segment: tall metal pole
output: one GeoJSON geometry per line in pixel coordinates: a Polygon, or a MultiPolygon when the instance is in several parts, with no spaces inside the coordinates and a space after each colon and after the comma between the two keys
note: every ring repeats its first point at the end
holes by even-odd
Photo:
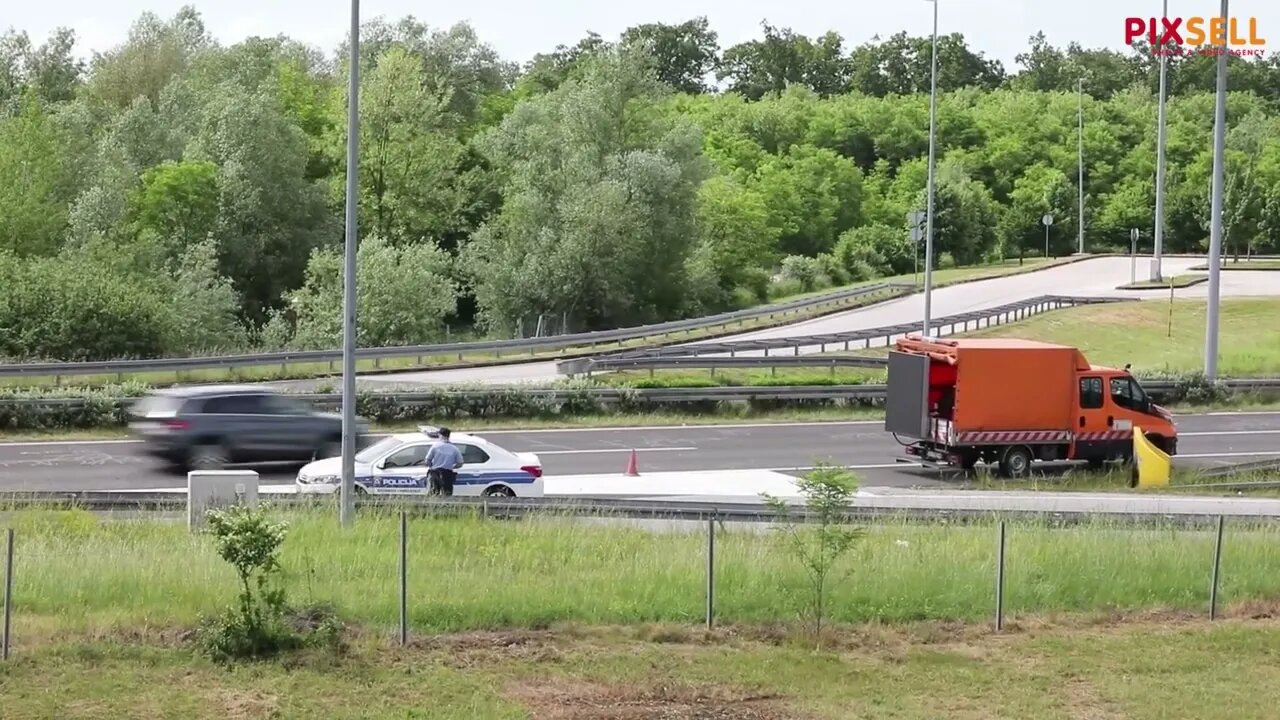
{"type": "Polygon", "coordinates": [[[359,0],[351,0],[350,58],[348,98],[348,124],[346,181],[344,292],[343,315],[343,357],[341,477],[340,522],[343,527],[350,527],[354,513],[354,465],[356,424],[355,419],[356,387],[355,381],[357,245],[358,150],[359,146],[359,0]]]}
{"type": "Polygon", "coordinates": [[[937,80],[938,33],[938,0],[927,0],[933,4],[933,22],[931,70],[930,120],[927,192],[925,265],[924,276],[924,308],[922,337],[930,337],[932,275],[934,251],[935,168],[936,138],[937,80]]]}
{"type": "Polygon", "coordinates": [[[1082,88],[1083,78],[1079,78],[1077,82],[1078,96],[1078,218],[1078,254],[1084,254],[1084,197],[1083,174],[1083,93],[1082,88]]]}
{"type": "MultiPolygon", "coordinates": [[[[1167,48],[1162,39],[1159,45],[1160,63],[1158,109],[1156,186],[1153,262],[1152,264],[1151,279],[1158,282],[1162,280],[1162,263],[1164,220],[1166,117],[1165,113],[1166,97],[1167,48]]],[[[1168,18],[1168,0],[1164,0],[1162,18],[1168,18]]]]}
{"type": "MultiPolygon", "coordinates": [[[[1209,273],[1207,315],[1205,345],[1205,377],[1211,381],[1216,380],[1218,365],[1220,271],[1220,259],[1223,236],[1223,212],[1225,145],[1228,34],[1224,32],[1217,66],[1216,99],[1214,133],[1214,145],[1211,208],[1211,233],[1208,263],[1209,273]]],[[[1223,27],[1227,28],[1228,0],[1221,0],[1221,15],[1223,19],[1223,27]]]]}

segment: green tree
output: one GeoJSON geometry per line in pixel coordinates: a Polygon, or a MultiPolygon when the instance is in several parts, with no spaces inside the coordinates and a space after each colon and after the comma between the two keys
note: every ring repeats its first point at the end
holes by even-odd
{"type": "MultiPolygon", "coordinates": [[[[452,92],[448,87],[434,92],[427,84],[420,60],[401,47],[391,47],[363,80],[361,136],[362,155],[360,168],[361,210],[372,233],[397,242],[414,242],[445,237],[455,239],[468,229],[468,215],[479,179],[479,169],[466,167],[466,148],[456,137],[457,118],[449,110],[452,92]]],[[[344,127],[333,146],[336,166],[344,171],[333,176],[333,190],[336,199],[345,191],[345,152],[346,136],[344,127]]]]}
{"type": "Polygon", "coordinates": [[[139,231],[153,233],[170,244],[172,254],[176,255],[204,240],[214,229],[218,213],[218,167],[210,161],[185,161],[179,163],[167,162],[149,169],[142,175],[140,187],[131,199],[131,213],[139,231]]]}
{"type": "Polygon", "coordinates": [[[89,90],[93,96],[118,108],[128,107],[137,96],[145,97],[154,105],[159,103],[162,90],[176,76],[187,68],[194,55],[209,46],[210,40],[200,15],[193,6],[183,6],[167,23],[151,12],[144,12],[131,27],[125,43],[106,52],[94,55],[89,90]]]}
{"type": "Polygon", "coordinates": [[[264,322],[271,309],[279,307],[286,291],[301,286],[310,250],[339,235],[337,220],[327,206],[323,187],[307,179],[307,143],[304,133],[282,114],[274,97],[263,93],[247,94],[230,84],[223,84],[206,102],[200,126],[187,152],[189,160],[213,162],[218,168],[218,214],[213,233],[220,253],[221,272],[232,280],[243,301],[242,315],[253,324],[264,322]]]}
{"type": "Polygon", "coordinates": [[[178,261],[172,275],[172,290],[169,294],[165,317],[169,320],[169,331],[165,343],[167,353],[196,354],[217,351],[234,351],[242,348],[248,343],[245,329],[238,319],[240,301],[229,280],[219,274],[216,246],[211,240],[202,240],[187,246],[178,261]]]}
{"type": "MultiPolygon", "coordinates": [[[[362,347],[370,347],[427,343],[441,339],[447,317],[456,311],[457,284],[452,279],[451,257],[429,242],[398,247],[375,235],[360,242],[357,260],[357,311],[361,320],[357,326],[357,342],[362,347]]],[[[338,251],[316,250],[308,263],[305,286],[290,294],[290,310],[297,322],[292,342],[297,347],[322,349],[340,347],[342,336],[343,258],[338,251]]]]}
{"type": "Polygon", "coordinates": [[[778,233],[781,253],[815,256],[831,249],[840,233],[860,223],[863,196],[861,172],[854,163],[829,150],[816,149],[809,146],[797,146],[785,155],[767,162],[758,172],[755,188],[761,193],[770,212],[770,226],[778,233]]]}
{"type": "Polygon", "coordinates": [[[652,59],[654,71],[659,81],[679,92],[695,94],[710,91],[706,78],[715,71],[719,63],[719,49],[716,32],[710,29],[707,18],[703,16],[677,25],[650,23],[629,28],[621,35],[621,45],[641,47],[652,59]]]}
{"type": "Polygon", "coordinates": [[[68,218],[68,193],[71,177],[64,153],[66,143],[37,99],[29,98],[22,103],[19,113],[10,117],[0,117],[0,250],[8,250],[20,255],[51,255],[59,249],[68,218]]]}
{"type": "Polygon", "coordinates": [[[768,209],[764,199],[759,193],[729,178],[713,177],[702,184],[698,193],[697,224],[698,238],[697,253],[707,255],[703,259],[715,269],[717,286],[727,292],[748,283],[753,270],[761,270],[772,265],[776,257],[777,230],[769,225],[768,209]]]}
{"type": "Polygon", "coordinates": [[[745,42],[728,48],[723,54],[717,78],[729,81],[729,90],[754,100],[771,93],[781,93],[791,85],[804,85],[823,97],[844,93],[848,86],[849,66],[842,47],[842,37],[831,31],[815,41],[788,28],[779,29],[762,22],[764,39],[745,42]]]}
{"type": "Polygon", "coordinates": [[[792,508],[784,499],[765,495],[766,500],[778,519],[786,545],[800,562],[808,578],[808,613],[812,622],[815,646],[821,650],[828,595],[832,585],[840,576],[832,577],[841,561],[863,534],[860,529],[848,527],[846,515],[857,488],[857,478],[846,469],[820,463],[817,468],[796,479],[796,486],[804,500],[805,508],[813,521],[810,525],[793,521],[792,508]]]}
{"type": "Polygon", "coordinates": [[[686,125],[669,123],[650,110],[663,91],[641,53],[616,49],[590,62],[581,79],[570,79],[553,92],[522,102],[483,143],[486,154],[505,176],[502,208],[475,235],[463,253],[483,323],[505,335],[542,314],[568,318],[574,327],[607,327],[668,317],[686,304],[685,264],[696,236],[696,192],[704,173],[698,132],[686,125]]]}

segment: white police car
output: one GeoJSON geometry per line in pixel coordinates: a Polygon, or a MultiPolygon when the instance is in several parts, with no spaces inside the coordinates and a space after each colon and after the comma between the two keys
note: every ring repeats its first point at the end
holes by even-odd
{"type": "MultiPolygon", "coordinates": [[[[512,453],[478,436],[453,432],[450,438],[462,454],[463,466],[458,469],[453,491],[454,496],[525,497],[541,497],[543,493],[542,467],[536,453],[512,453]]],[[[430,488],[425,461],[429,448],[440,440],[437,428],[423,425],[419,432],[390,435],[355,454],[355,482],[357,491],[371,494],[426,493],[430,488]]],[[[341,457],[331,457],[309,463],[300,469],[295,484],[300,494],[337,493],[341,484],[341,457]]]]}

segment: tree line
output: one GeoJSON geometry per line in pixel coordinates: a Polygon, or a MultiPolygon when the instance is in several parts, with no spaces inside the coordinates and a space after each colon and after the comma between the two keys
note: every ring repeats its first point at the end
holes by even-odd
{"type": "MultiPolygon", "coordinates": [[[[361,346],[422,343],[474,334],[506,336],[612,327],[701,314],[824,286],[911,272],[920,252],[907,237],[906,215],[925,206],[930,40],[901,34],[848,49],[836,32],[815,39],[764,24],[762,38],[723,49],[705,19],[632,27],[611,41],[594,34],[518,66],[503,59],[466,24],[437,30],[411,18],[366,23],[362,37],[358,276],[361,346]]],[[[124,43],[80,62],[72,32],[60,29],[38,48],[13,29],[0,37],[0,327],[0,356],[66,359],[161,356],[256,348],[335,347],[340,343],[347,66],[344,46],[328,54],[282,36],[222,45],[210,38],[196,9],[187,6],[170,19],[141,15],[124,43]]],[[[1130,227],[1149,235],[1153,224],[1157,58],[1141,46],[1130,53],[1052,46],[1037,34],[1011,73],[954,35],[939,38],[939,157],[935,223],[937,262],[968,264],[1044,253],[1043,213],[1053,213],[1049,253],[1076,250],[1077,81],[1083,79],[1086,244],[1090,250],[1127,246],[1130,227]]],[[[1232,58],[1225,221],[1227,249],[1234,254],[1280,250],[1280,61],[1232,58]]],[[[1169,59],[1167,238],[1169,251],[1202,252],[1207,245],[1214,58],[1187,53],[1169,59]]]]}

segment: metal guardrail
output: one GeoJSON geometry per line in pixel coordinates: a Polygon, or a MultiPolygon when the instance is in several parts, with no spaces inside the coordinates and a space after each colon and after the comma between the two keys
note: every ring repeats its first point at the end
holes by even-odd
{"type": "MultiPolygon", "coordinates": [[[[789,365],[768,354],[775,350],[792,349],[795,357],[799,357],[801,348],[814,348],[825,353],[829,349],[850,351],[859,342],[864,350],[876,345],[890,346],[894,338],[920,331],[920,323],[908,323],[839,333],[725,342],[705,342],[632,350],[561,361],[557,365],[559,373],[567,375],[589,374],[601,370],[632,369],[663,369],[681,367],[717,368],[744,367],[781,367],[789,365]],[[708,357],[707,364],[675,363],[673,359],[708,357]],[[737,358],[737,353],[763,351],[763,357],[737,358]]],[[[1047,295],[975,311],[937,318],[931,323],[939,335],[946,335],[1018,321],[1039,313],[1077,306],[1137,301],[1130,297],[1083,297],[1047,295]]],[[[810,362],[806,364],[794,362],[790,366],[826,367],[829,363],[810,362]]],[[[859,366],[867,367],[884,366],[884,360],[859,366]]]]}
{"type": "MultiPolygon", "coordinates": [[[[659,337],[677,332],[705,329],[814,310],[821,307],[883,295],[900,295],[917,290],[914,285],[895,283],[878,283],[788,302],[708,316],[635,327],[534,338],[409,346],[400,346],[356,349],[356,357],[361,360],[447,355],[483,352],[535,353],[539,350],[557,350],[575,347],[586,347],[650,337],[659,337]]],[[[331,363],[341,361],[342,350],[310,350],[199,357],[73,362],[44,362],[0,364],[0,377],[102,375],[147,372],[177,371],[306,363],[331,363]]]]}
{"type": "MultiPolygon", "coordinates": [[[[360,395],[409,407],[438,404],[442,398],[470,398],[481,399],[502,393],[518,393],[523,396],[554,403],[565,402],[586,396],[605,406],[613,405],[627,400],[674,404],[718,401],[791,400],[883,400],[888,387],[883,384],[858,385],[756,386],[727,386],[696,388],[630,388],[622,387],[550,388],[524,388],[498,387],[476,390],[445,389],[431,392],[373,392],[360,395]]],[[[80,407],[91,401],[81,397],[0,397],[0,406],[11,405],[35,407],[80,407]]],[[[1223,379],[1219,383],[1230,390],[1248,392],[1280,392],[1280,378],[1223,379]]],[[[341,393],[316,394],[297,393],[290,396],[324,409],[341,405],[341,393]]],[[[1158,394],[1175,390],[1179,384],[1174,381],[1149,379],[1141,382],[1147,393],[1158,394]]],[[[124,404],[133,402],[136,398],[120,398],[113,401],[124,404]]]]}
{"type": "MultiPolygon", "coordinates": [[[[777,521],[777,515],[764,503],[653,500],[644,498],[601,497],[505,499],[415,496],[363,496],[354,499],[358,510],[403,510],[419,515],[476,514],[494,518],[547,517],[577,518],[581,517],[663,521],[704,521],[711,518],[721,522],[768,523],[777,521]]],[[[842,516],[846,522],[984,523],[1011,518],[1062,526],[1105,521],[1133,525],[1209,526],[1222,514],[1247,524],[1270,524],[1280,521],[1280,516],[1225,512],[1212,514],[1127,511],[1079,511],[1012,509],[987,510],[895,505],[892,496],[856,500],[842,516]]],[[[69,507],[98,512],[186,512],[186,493],[56,492],[0,493],[0,508],[69,507]]],[[[262,495],[259,500],[284,509],[316,509],[334,504],[335,496],[262,495]]],[[[788,519],[811,523],[817,518],[803,505],[792,500],[788,519]]]]}
{"type": "MultiPolygon", "coordinates": [[[[885,368],[888,362],[886,358],[850,356],[811,355],[762,357],[752,356],[723,357],[709,356],[668,356],[662,355],[643,357],[603,357],[583,359],[577,367],[586,367],[575,371],[575,373],[608,370],[612,371],[634,369],[709,369],[713,372],[718,369],[749,368],[787,368],[791,367],[832,369],[852,367],[865,368],[885,368]]],[[[567,361],[561,365],[574,367],[574,361],[567,361]]]]}

